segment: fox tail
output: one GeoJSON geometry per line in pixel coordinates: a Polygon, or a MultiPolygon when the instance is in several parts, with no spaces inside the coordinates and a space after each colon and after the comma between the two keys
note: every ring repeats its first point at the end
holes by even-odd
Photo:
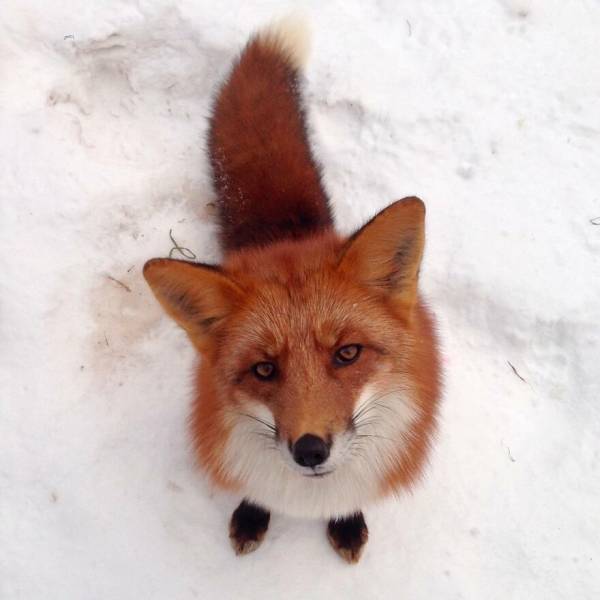
{"type": "Polygon", "coordinates": [[[209,124],[208,151],[219,211],[221,242],[225,252],[265,244],[283,239],[301,238],[332,226],[332,217],[327,196],[321,180],[320,169],[310,149],[300,87],[301,71],[308,54],[308,32],[304,21],[288,17],[259,32],[250,39],[217,94],[209,124]]]}

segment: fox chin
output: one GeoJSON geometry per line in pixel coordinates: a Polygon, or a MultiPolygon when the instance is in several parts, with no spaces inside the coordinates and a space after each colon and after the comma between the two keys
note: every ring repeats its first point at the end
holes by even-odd
{"type": "Polygon", "coordinates": [[[321,180],[321,172],[310,148],[301,93],[301,71],[307,56],[307,34],[303,23],[286,19],[252,36],[217,93],[210,119],[207,146],[218,210],[220,242],[224,257],[220,266],[162,258],[151,259],[144,267],[145,278],[164,310],[184,329],[200,355],[191,425],[198,462],[216,486],[239,493],[243,499],[231,518],[228,535],[238,555],[256,550],[267,532],[271,511],[302,517],[328,519],[327,535],[334,549],[350,564],[359,560],[369,535],[362,509],[385,496],[410,487],[422,473],[434,432],[440,394],[440,364],[432,314],[419,294],[418,280],[425,242],[425,206],[419,198],[411,197],[393,202],[348,238],[335,231],[329,200],[321,180]]]}

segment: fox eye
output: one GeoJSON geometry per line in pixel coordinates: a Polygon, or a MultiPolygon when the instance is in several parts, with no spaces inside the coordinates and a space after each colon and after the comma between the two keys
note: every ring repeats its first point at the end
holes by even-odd
{"type": "Polygon", "coordinates": [[[362,346],[358,344],[352,344],[340,347],[334,354],[334,363],[339,366],[345,366],[349,365],[353,363],[359,358],[362,348],[362,346]]]}
{"type": "Polygon", "coordinates": [[[270,362],[260,362],[253,365],[251,369],[256,378],[264,381],[273,379],[276,373],[276,368],[274,364],[270,362]]]}

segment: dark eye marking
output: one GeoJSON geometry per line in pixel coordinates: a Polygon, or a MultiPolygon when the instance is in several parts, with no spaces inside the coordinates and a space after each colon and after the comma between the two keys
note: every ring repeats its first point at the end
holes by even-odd
{"type": "Polygon", "coordinates": [[[251,368],[252,372],[256,378],[262,381],[268,381],[273,379],[277,375],[277,370],[275,364],[271,362],[264,361],[254,364],[251,368]]]}
{"type": "Polygon", "coordinates": [[[355,362],[360,356],[362,350],[362,346],[358,344],[351,344],[340,347],[336,351],[333,357],[333,361],[334,365],[339,366],[347,366],[355,362]]]}

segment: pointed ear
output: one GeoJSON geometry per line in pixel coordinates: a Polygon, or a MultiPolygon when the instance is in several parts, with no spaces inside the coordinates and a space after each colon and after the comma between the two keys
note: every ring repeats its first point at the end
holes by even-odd
{"type": "Polygon", "coordinates": [[[196,347],[201,351],[206,347],[207,340],[215,326],[231,312],[241,293],[240,288],[217,267],[171,259],[152,259],[144,265],[143,274],[154,294],[167,313],[186,331],[196,347]]]}
{"type": "Polygon", "coordinates": [[[423,252],[425,235],[424,230],[425,207],[422,201],[414,196],[395,202],[379,213],[375,217],[349,238],[338,267],[356,280],[370,287],[377,288],[390,295],[394,303],[402,313],[408,316],[416,300],[418,276],[423,252]]]}

